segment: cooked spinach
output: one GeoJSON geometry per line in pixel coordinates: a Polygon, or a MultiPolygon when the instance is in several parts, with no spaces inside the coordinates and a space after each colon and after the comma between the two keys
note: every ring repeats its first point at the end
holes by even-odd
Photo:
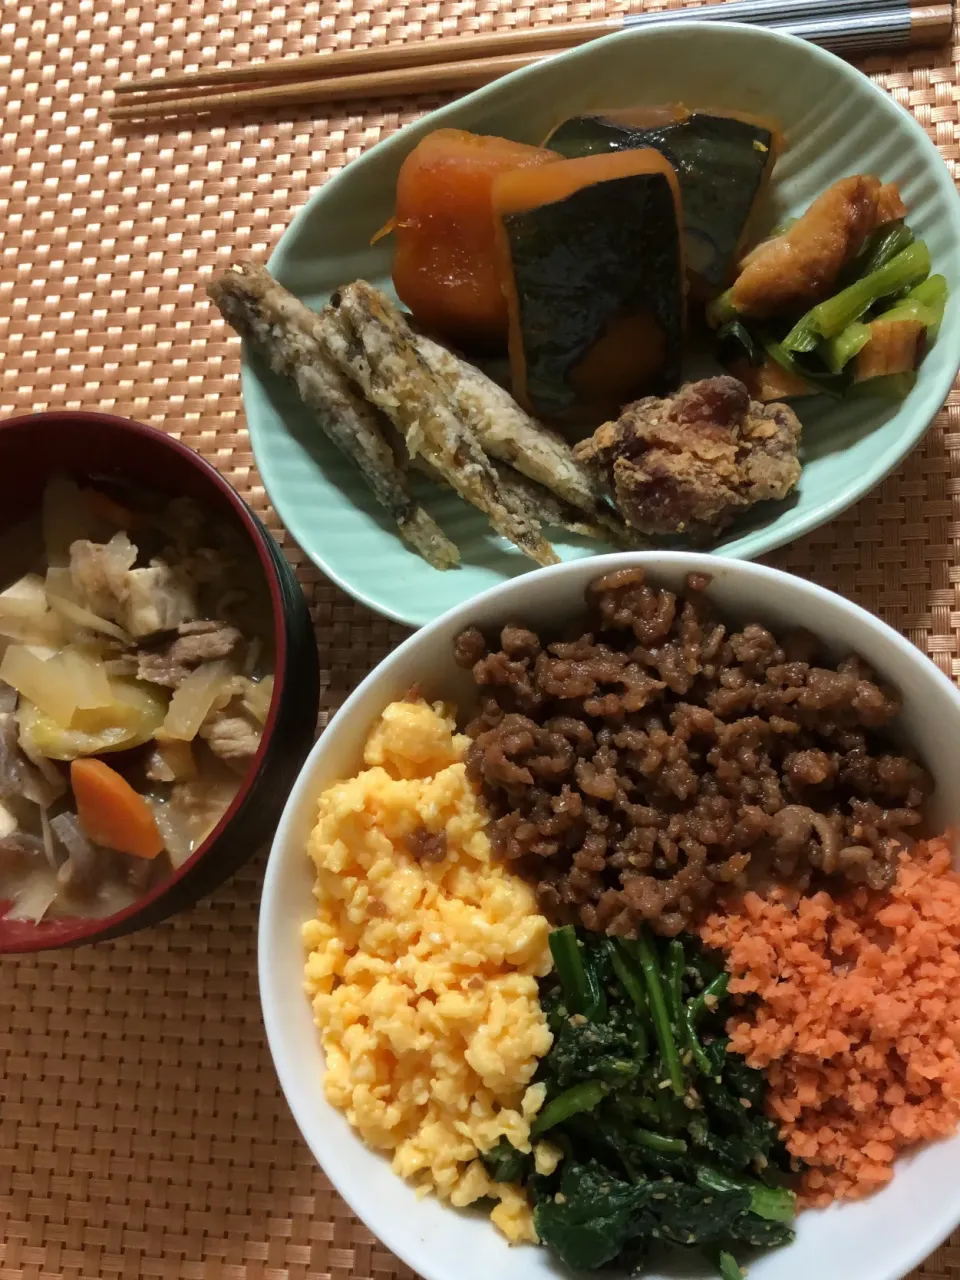
{"type": "Polygon", "coordinates": [[[537,1079],[546,1086],[546,1100],[531,1130],[535,1142],[543,1135],[564,1153],[556,1172],[547,1177],[533,1173],[533,1160],[502,1139],[483,1159],[492,1177],[527,1184],[534,1203],[535,1224],[542,1243],[570,1268],[587,1271],[610,1265],[638,1275],[654,1243],[697,1249],[712,1259],[725,1278],[735,1274],[735,1247],[770,1248],[790,1241],[796,1201],[788,1186],[790,1160],[764,1110],[765,1077],[728,1050],[723,1028],[729,1009],[726,974],[693,938],[660,943],[646,932],[633,941],[582,934],[569,925],[550,935],[555,970],[541,985],[541,1001],[555,1039],[552,1049],[541,1062],[537,1079]]]}
{"type": "Polygon", "coordinates": [[[594,1269],[616,1259],[626,1245],[640,1234],[638,1227],[642,1221],[642,1212],[650,1196],[649,1186],[635,1185],[614,1176],[594,1158],[581,1164],[571,1159],[563,1162],[559,1179],[534,1179],[531,1186],[535,1201],[534,1224],[540,1238],[566,1265],[575,1270],[594,1269]]]}
{"type": "Polygon", "coordinates": [[[513,1183],[524,1182],[529,1173],[532,1163],[531,1157],[517,1150],[506,1137],[501,1137],[496,1145],[482,1155],[482,1161],[488,1174],[494,1181],[513,1183]]]}

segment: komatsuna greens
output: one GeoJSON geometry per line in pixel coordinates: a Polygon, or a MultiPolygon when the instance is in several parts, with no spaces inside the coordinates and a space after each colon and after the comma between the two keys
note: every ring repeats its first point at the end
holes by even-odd
{"type": "Polygon", "coordinates": [[[572,1270],[612,1266],[637,1274],[656,1244],[699,1250],[723,1274],[732,1274],[737,1254],[792,1241],[795,1207],[789,1158],[764,1110],[765,1077],[728,1050],[723,1033],[728,978],[690,937],[661,942],[644,932],[636,941],[579,934],[567,925],[550,934],[555,970],[542,984],[541,999],[555,1040],[537,1075],[547,1088],[546,1100],[531,1130],[534,1142],[546,1138],[563,1156],[552,1175],[537,1175],[532,1156],[516,1151],[504,1137],[483,1159],[493,1178],[527,1185],[535,1206],[535,1225],[542,1243],[572,1270]]]}

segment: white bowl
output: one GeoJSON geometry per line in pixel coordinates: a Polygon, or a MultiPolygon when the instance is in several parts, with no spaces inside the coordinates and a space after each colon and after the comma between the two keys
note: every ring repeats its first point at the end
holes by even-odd
{"type": "MultiPolygon", "coordinates": [[[[426,1280],[544,1280],[559,1273],[546,1251],[532,1246],[510,1247],[483,1216],[451,1210],[430,1197],[420,1201],[383,1158],[368,1150],[340,1114],[325,1101],[322,1087],[323,1057],[303,983],[304,954],[299,928],[313,913],[313,866],[305,850],[320,790],[360,768],[363,742],[382,709],[418,681],[427,696],[465,701],[473,684],[452,659],[452,639],[469,623],[490,629],[516,618],[544,630],[583,611],[583,591],[592,579],[615,568],[643,564],[653,582],[676,588],[691,571],[713,575],[710,597],[724,614],[781,628],[802,625],[818,635],[837,657],[855,650],[901,691],[905,704],[899,728],[930,769],[938,783],[931,817],[937,830],[960,826],[960,693],[916,647],[862,609],[810,582],[766,567],[702,555],[649,553],[615,555],[567,563],[506,582],[444,615],[412,636],[367,677],[328,726],[308,760],[289,799],[269,858],[259,918],[259,977],[266,1031],[282,1087],[303,1136],[331,1181],[358,1216],[396,1254],[426,1280]]],[[[898,1280],[929,1254],[960,1222],[960,1135],[899,1162],[893,1183],[868,1201],[802,1214],[795,1244],[762,1256],[750,1269],[751,1280],[807,1280],[819,1276],[849,1280],[898,1280]]]]}

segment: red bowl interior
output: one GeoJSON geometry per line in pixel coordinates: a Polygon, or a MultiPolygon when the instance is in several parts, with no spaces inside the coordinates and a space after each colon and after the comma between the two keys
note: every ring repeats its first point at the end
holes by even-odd
{"type": "MultiPolygon", "coordinates": [[[[133,421],[103,414],[65,411],[40,414],[0,421],[0,504],[4,526],[16,523],[37,510],[48,475],[58,471],[78,474],[114,475],[157,492],[193,498],[213,517],[238,523],[245,529],[262,566],[271,593],[276,661],[275,690],[283,689],[287,656],[282,599],[276,572],[256,520],[241,499],[213,467],[182,443],[155,429],[133,421]]],[[[184,864],[158,886],[119,913],[93,920],[66,918],[34,923],[0,919],[0,951],[31,951],[94,939],[116,923],[131,919],[183,877],[211,847],[239,807],[268,747],[278,711],[275,693],[258,752],[234,799],[213,831],[184,864]]]]}

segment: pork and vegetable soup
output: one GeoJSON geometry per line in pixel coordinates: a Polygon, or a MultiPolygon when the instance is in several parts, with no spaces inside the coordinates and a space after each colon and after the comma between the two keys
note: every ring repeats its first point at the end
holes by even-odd
{"type": "Polygon", "coordinates": [[[166,498],[102,480],[59,476],[48,482],[41,510],[0,537],[0,882],[0,916],[35,921],[56,916],[104,917],[124,908],[171,876],[211,832],[235,796],[258,750],[273,695],[272,620],[267,582],[253,551],[237,527],[207,517],[189,498],[166,498]]]}

